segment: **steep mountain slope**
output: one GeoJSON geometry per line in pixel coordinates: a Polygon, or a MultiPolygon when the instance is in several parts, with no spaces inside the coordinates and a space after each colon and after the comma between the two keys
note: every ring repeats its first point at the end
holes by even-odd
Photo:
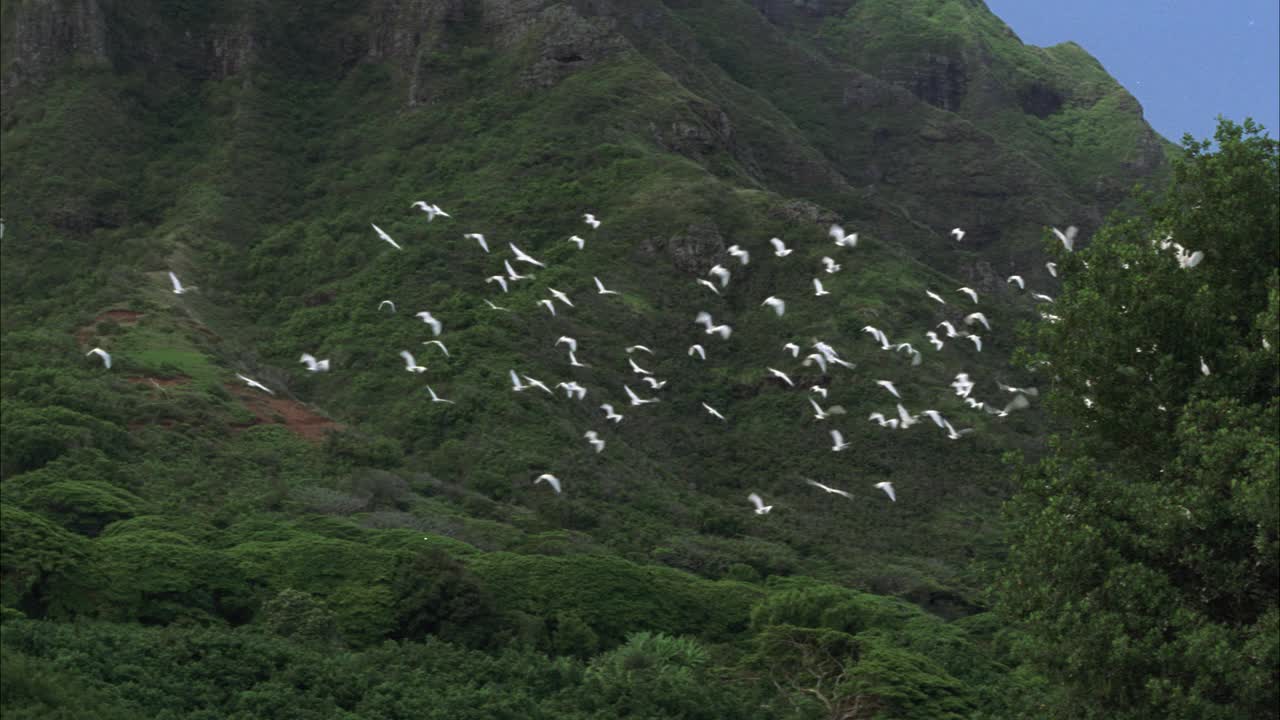
{"type": "MultiPolygon", "coordinates": [[[[1018,323],[1037,319],[1032,301],[1003,280],[1020,271],[1032,289],[1053,292],[1038,250],[1046,224],[1095,226],[1132,182],[1161,175],[1164,150],[1132,99],[1078,47],[1026,48],[979,2],[852,3],[542,2],[179,3],[63,0],[3,3],[3,162],[4,502],[93,538],[67,553],[121,552],[123,537],[198,548],[274,593],[304,581],[265,571],[274,563],[322,563],[329,546],[289,547],[321,537],[362,546],[307,590],[340,601],[349,634],[381,635],[336,589],[382,603],[374,555],[432,538],[460,557],[501,549],[527,555],[607,555],[740,580],[799,573],[914,600],[947,615],[972,611],[1000,549],[995,512],[1006,491],[1000,453],[1037,447],[1040,420],[1035,411],[999,418],[967,408],[946,384],[961,371],[980,381],[973,396],[1003,406],[996,382],[1035,384],[1008,363],[1018,323]],[[927,420],[903,433],[864,420],[897,409],[876,379],[894,380],[912,412],[934,407],[974,434],[954,442],[927,420]],[[981,350],[958,338],[936,353],[923,333],[974,308],[993,320],[981,350]],[[547,264],[504,294],[484,277],[500,273],[511,241],[547,264]],[[510,368],[551,383],[576,379],[590,391],[584,402],[509,389],[510,368]],[[857,369],[805,367],[781,347],[828,341],[857,369]],[[885,352],[860,329],[869,323],[924,352],[918,368],[905,352],[885,352]],[[823,386],[849,414],[815,422],[808,386],[823,386]],[[670,384],[653,392],[629,368],[624,347],[641,342],[656,352],[629,356],[670,384]],[[425,309],[442,320],[449,357],[422,343],[433,336],[413,314],[425,309]],[[702,309],[734,327],[729,340],[704,335],[692,321],[702,309]],[[693,282],[718,263],[734,272],[720,296],[693,282]],[[333,372],[310,375],[295,360],[302,351],[333,359],[333,372]],[[826,233],[833,221],[860,235],[857,248],[837,248],[826,233]],[[570,368],[557,337],[576,337],[585,368],[570,368]],[[235,379],[236,371],[267,383],[277,397],[258,398],[235,379]],[[110,372],[80,357],[96,344],[116,355],[110,372]],[[551,287],[570,294],[553,318],[538,303],[551,287]],[[849,490],[854,501],[815,492],[806,477],[849,490]],[[429,221],[410,202],[436,202],[452,216],[429,221]],[[169,269],[199,289],[179,297],[168,290],[169,269]],[[396,353],[408,348],[429,371],[407,374],[396,353]],[[531,482],[546,471],[564,479],[561,496],[531,482]],[[754,516],[745,496],[756,490],[776,509],[754,516]],[[623,385],[662,402],[628,408],[623,385]],[[840,428],[852,448],[831,453],[828,428],[840,428]],[[771,294],[788,300],[784,318],[759,306],[771,294]],[[596,455],[581,436],[593,428],[608,444],[596,455]],[[611,402],[627,419],[607,424],[598,403],[611,402]],[[779,236],[796,252],[775,258],[767,239],[779,236]],[[725,252],[734,243],[752,252],[746,267],[725,252]],[[398,240],[402,252],[377,239],[372,222],[398,240]],[[770,378],[768,366],[790,373],[797,388],[770,378]],[[593,275],[622,295],[595,295],[593,275]],[[824,274],[820,257],[832,256],[844,269],[824,274]],[[706,347],[705,363],[685,354],[693,342],[706,347]],[[702,401],[726,413],[724,424],[702,411],[702,401]],[[426,385],[457,404],[429,403],[426,385]],[[586,211],[604,221],[595,231],[580,221],[586,211]],[[873,487],[893,481],[898,503],[873,487]],[[483,232],[493,252],[462,236],[483,232]],[[978,289],[977,308],[956,287],[978,289]],[[814,276],[832,293],[814,298],[814,276]]],[[[32,614],[97,612],[53,585],[16,592],[8,604],[32,614]]],[[[190,609],[104,616],[165,622],[190,609]]],[[[111,579],[137,582],[123,564],[69,559],[112,567],[111,579]]],[[[254,615],[247,609],[221,612],[239,623],[254,615]]]]}

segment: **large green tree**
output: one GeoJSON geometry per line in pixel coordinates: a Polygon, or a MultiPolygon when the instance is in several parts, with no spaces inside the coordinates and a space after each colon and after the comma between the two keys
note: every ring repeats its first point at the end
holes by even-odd
{"type": "Polygon", "coordinates": [[[1021,467],[1019,493],[1008,506],[1013,526],[1010,561],[1001,584],[1002,609],[1027,629],[1026,651],[1064,690],[1063,718],[1224,718],[1269,716],[1277,709],[1280,660],[1280,497],[1277,492],[1280,443],[1277,317],[1280,306],[1280,185],[1276,143],[1248,120],[1241,126],[1223,120],[1216,133],[1216,145],[1187,138],[1167,194],[1143,199],[1141,212],[1111,221],[1082,248],[1054,247],[1063,286],[1050,313],[1031,335],[1030,365],[1051,380],[1050,405],[1070,430],[1055,437],[1045,459],[1021,467]]]}

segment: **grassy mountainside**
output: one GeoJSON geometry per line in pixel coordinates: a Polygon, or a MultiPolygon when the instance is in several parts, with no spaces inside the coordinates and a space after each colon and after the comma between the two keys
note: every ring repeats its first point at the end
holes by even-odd
{"type": "Polygon", "coordinates": [[[230,625],[266,633],[271,603],[296,590],[318,600],[348,646],[434,634],[461,644],[525,643],[556,655],[557,613],[571,612],[606,651],[639,629],[734,644],[769,626],[748,621],[753,603],[790,591],[784,580],[795,575],[909,599],[950,618],[979,611],[990,565],[1001,557],[996,510],[1007,490],[1000,453],[1037,447],[1041,420],[1036,410],[1000,418],[967,408],[946,385],[960,371],[980,381],[975,397],[1003,405],[996,381],[1034,385],[1034,377],[1008,365],[1018,323],[1036,320],[1033,303],[1003,280],[1017,270],[1034,289],[1053,292],[1038,249],[1045,224],[1094,226],[1131,182],[1163,172],[1163,149],[1131,99],[1079,47],[1025,48],[980,2],[834,3],[816,11],[769,3],[393,3],[217,4],[74,0],[3,3],[3,295],[5,606],[35,617],[230,625]],[[500,599],[478,620],[408,582],[425,546],[465,591],[500,599]],[[896,407],[875,379],[893,379],[912,411],[933,407],[976,433],[954,442],[927,421],[902,433],[863,420],[896,407]],[[993,325],[980,352],[959,338],[934,352],[924,331],[972,311],[959,286],[974,286],[993,325]],[[547,264],[505,294],[483,278],[501,272],[510,240],[547,264]],[[584,402],[509,389],[509,368],[549,382],[577,380],[590,391],[584,402]],[[781,346],[828,341],[857,369],[804,367],[781,346]],[[860,332],[869,323],[925,353],[920,367],[860,332]],[[670,384],[652,392],[630,371],[623,348],[641,342],[656,352],[629,356],[670,384]],[[818,384],[849,414],[816,422],[806,400],[818,384]],[[728,341],[702,334],[691,321],[700,309],[735,328],[728,341]],[[693,282],[719,262],[735,275],[719,297],[693,282]],[[428,345],[420,310],[442,319],[449,357],[428,345]],[[834,221],[861,236],[856,249],[835,248],[825,232],[834,221]],[[333,359],[333,372],[311,375],[295,360],[302,351],[333,359]],[[575,302],[552,318],[538,304],[553,287],[575,302]],[[577,338],[585,368],[569,368],[559,335],[577,338]],[[429,223],[411,201],[436,202],[452,215],[429,223]],[[110,371],[82,357],[94,345],[114,353],[110,371]],[[169,269],[199,289],[179,297],[168,290],[169,269]],[[661,403],[627,408],[624,383],[661,403]],[[744,496],[756,490],[776,509],[756,517],[744,496]],[[806,477],[849,490],[854,500],[818,493],[806,477]],[[547,471],[565,481],[560,496],[531,480],[547,471]],[[404,372],[401,348],[430,368],[423,376],[404,372]],[[273,387],[272,399],[243,386],[237,371],[273,387]],[[758,306],[771,294],[789,301],[783,318],[758,306]],[[833,454],[827,429],[838,426],[852,447],[833,454]],[[438,620],[419,623],[405,603],[431,606],[438,620]],[[608,444],[596,455],[581,437],[593,428],[608,444]],[[748,267],[725,254],[733,243],[752,252],[748,267]],[[602,401],[627,415],[617,426],[603,420],[602,401]],[[405,246],[400,252],[375,237],[374,222],[405,246]],[[771,255],[773,235],[796,250],[786,258],[771,255]],[[795,389],[769,378],[770,365],[792,375],[795,389]],[[484,233],[494,251],[485,255],[467,233],[484,233]],[[838,274],[820,272],[822,255],[842,263],[838,274]],[[630,614],[613,605],[630,596],[644,598],[630,614]],[[705,363],[685,354],[693,342],[706,346],[705,363]],[[593,275],[621,295],[596,296],[593,275]],[[726,413],[726,424],[706,415],[702,401],[726,413]],[[604,220],[597,231],[580,222],[585,211],[604,220]],[[455,405],[429,403],[426,384],[455,405]],[[873,487],[893,481],[897,504],[873,487]],[[947,237],[956,224],[969,230],[962,244],[947,237]],[[600,581],[636,576],[603,593],[600,581]],[[832,293],[813,297],[814,276],[832,293]]]}

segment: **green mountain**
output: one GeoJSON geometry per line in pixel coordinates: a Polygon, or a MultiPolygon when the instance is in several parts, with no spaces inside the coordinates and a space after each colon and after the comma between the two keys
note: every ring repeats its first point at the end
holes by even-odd
{"type": "MultiPolygon", "coordinates": [[[[896,717],[958,717],[993,702],[989,688],[1036,684],[1005,666],[984,608],[992,568],[1003,555],[998,507],[1009,491],[1004,451],[1040,452],[1046,419],[1036,407],[1001,417],[968,407],[947,385],[961,371],[979,382],[972,396],[1000,409],[1011,397],[996,385],[1035,386],[1036,375],[1010,363],[1019,325],[1040,321],[1029,292],[1056,292],[1042,252],[1047,226],[1078,225],[1085,239],[1135,183],[1163,180],[1169,146],[1144,123],[1139,105],[1080,46],[1027,47],[977,0],[821,2],[468,2],[445,0],[203,3],[186,0],[7,0],[0,6],[3,400],[4,603],[12,696],[39,698],[50,676],[127,715],[204,712],[218,700],[180,707],[130,690],[102,667],[58,657],[108,643],[154,673],[195,662],[159,651],[171,632],[189,644],[225,643],[227,658],[278,652],[276,670],[317,662],[315,642],[343,648],[353,673],[389,668],[376,643],[393,638],[466,681],[466,664],[495,663],[492,682],[530,688],[530,703],[481,716],[620,716],[733,716],[712,690],[678,709],[638,710],[659,687],[752,684],[787,657],[779,627],[829,627],[862,639],[860,694],[896,717]],[[879,379],[894,381],[911,412],[932,408],[973,433],[954,441],[926,418],[905,433],[863,419],[898,411],[879,379]],[[597,708],[542,685],[565,672],[590,696],[612,698],[630,661],[666,669],[597,708]],[[978,310],[992,321],[981,346],[956,337],[936,352],[924,332],[978,310]],[[548,383],[581,382],[586,399],[511,390],[510,369],[548,383]],[[547,266],[516,265],[533,277],[498,288],[511,241],[547,266]],[[818,339],[856,368],[801,363],[818,339]],[[718,263],[733,273],[718,294],[694,282],[718,263]],[[734,329],[723,341],[692,322],[700,310],[734,329]],[[833,223],[858,234],[857,247],[836,247],[827,233],[833,223]],[[304,351],[332,361],[330,373],[309,373],[297,359],[304,351]],[[882,350],[868,324],[923,354],[882,350]],[[540,303],[553,287],[573,299],[552,317],[540,303]],[[570,367],[560,336],[576,338],[583,367],[570,367]],[[815,421],[809,398],[848,412],[815,421]],[[421,199],[449,213],[432,221],[410,204],[421,199]],[[418,311],[443,322],[440,351],[418,311]],[[669,384],[651,390],[628,359],[669,384]],[[67,634],[71,619],[91,622],[93,637],[67,634]],[[788,302],[782,318],[759,304],[769,295],[788,302]],[[623,386],[661,402],[632,408],[623,386]],[[817,491],[806,478],[849,491],[850,499],[817,491]],[[767,516],[752,513],[751,491],[775,507],[767,516]],[[543,472],[562,479],[562,494],[534,481],[543,472]],[[112,353],[111,369],[84,353],[95,346],[112,353]],[[264,382],[273,396],[245,386],[236,373],[264,382]],[[428,370],[405,373],[403,348],[428,370]],[[607,444],[597,454],[582,436],[591,429],[607,444]],[[735,243],[752,254],[748,266],[726,252],[735,243]],[[195,290],[171,293],[169,271],[195,290]],[[804,603],[848,612],[838,621],[804,603]],[[833,427],[850,445],[831,453],[833,427]],[[770,237],[795,250],[776,258],[770,237]],[[606,422],[604,401],[626,417],[606,422]],[[892,481],[896,503],[875,487],[892,481]]],[[[812,705],[760,684],[750,712],[802,718],[812,705]]],[[[359,718],[394,711],[311,695],[289,702],[329,718],[328,701],[359,718]]],[[[239,680],[199,681],[224,694],[239,680]]]]}

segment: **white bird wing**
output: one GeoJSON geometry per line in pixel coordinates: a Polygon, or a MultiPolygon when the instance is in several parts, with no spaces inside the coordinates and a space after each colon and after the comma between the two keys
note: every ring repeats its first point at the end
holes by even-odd
{"type": "Polygon", "coordinates": [[[845,444],[842,434],[836,428],[829,431],[833,441],[833,449],[841,447],[845,444]]]}
{"type": "Polygon", "coordinates": [[[813,283],[815,290],[815,295],[821,295],[826,292],[824,287],[821,281],[817,278],[813,278],[813,283]]]}
{"type": "Polygon", "coordinates": [[[767,305],[773,308],[777,315],[780,317],[784,315],[786,306],[785,301],[776,297],[770,297],[763,302],[762,305],[767,305]]]}
{"type": "Polygon", "coordinates": [[[516,259],[525,262],[536,265],[540,267],[546,267],[543,263],[533,258],[514,245],[514,243],[509,242],[509,246],[516,255],[516,259]]]}
{"type": "Polygon", "coordinates": [[[397,249],[402,249],[400,245],[393,239],[388,234],[375,224],[371,223],[371,225],[381,239],[387,242],[397,249]]]}
{"type": "Polygon", "coordinates": [[[183,288],[176,274],[169,270],[168,275],[170,279],[175,293],[180,294],[183,292],[183,288]]]}
{"type": "Polygon", "coordinates": [[[753,503],[758,511],[763,510],[765,506],[763,500],[759,495],[755,493],[748,494],[748,500],[753,503]]]}
{"type": "Polygon", "coordinates": [[[782,253],[786,252],[787,248],[784,243],[780,238],[775,237],[770,239],[770,242],[774,248],[775,252],[782,253]]]}
{"type": "Polygon", "coordinates": [[[896,502],[896,495],[892,483],[887,482],[876,483],[875,487],[882,490],[890,497],[891,501],[896,502]]]}
{"type": "Polygon", "coordinates": [[[100,348],[94,348],[85,354],[87,355],[98,355],[103,361],[105,368],[110,369],[112,362],[110,354],[100,348]]]}

